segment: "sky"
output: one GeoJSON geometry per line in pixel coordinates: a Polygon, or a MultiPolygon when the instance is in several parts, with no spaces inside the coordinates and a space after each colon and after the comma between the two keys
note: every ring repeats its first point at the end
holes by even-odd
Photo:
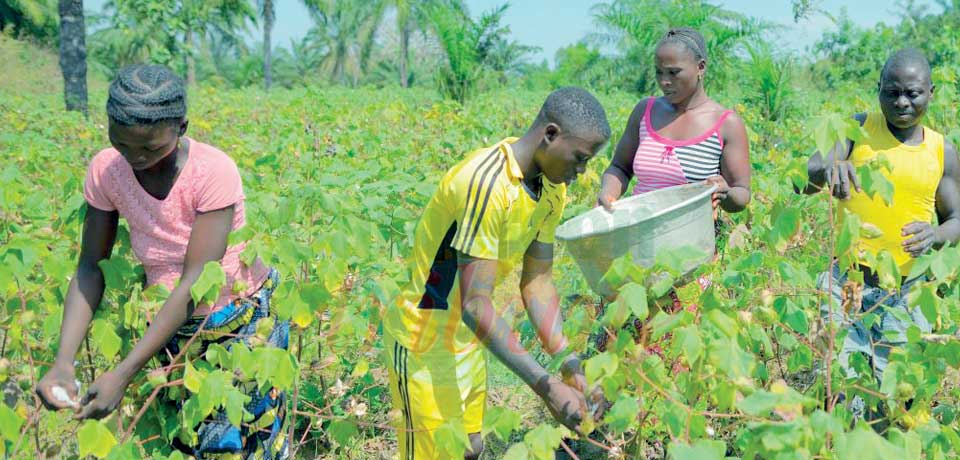
{"type": "MultiPolygon", "coordinates": [[[[531,61],[539,62],[545,59],[552,63],[556,51],[565,46],[575,43],[596,30],[590,10],[598,2],[581,0],[513,0],[504,16],[504,22],[510,27],[513,38],[523,44],[539,47],[540,51],[531,55],[531,61]]],[[[791,50],[802,51],[811,46],[824,30],[832,29],[832,23],[826,16],[818,14],[797,24],[793,22],[792,1],[786,0],[713,0],[727,9],[787,26],[783,33],[783,46],[791,50]]],[[[854,22],[867,27],[883,22],[890,24],[898,22],[899,0],[812,0],[821,9],[837,16],[842,8],[846,8],[854,22]]],[[[291,39],[298,40],[303,37],[312,25],[306,10],[300,0],[277,0],[277,17],[273,35],[276,44],[288,47],[291,39]]],[[[477,16],[502,4],[505,0],[465,0],[472,15],[477,16]]],[[[88,11],[100,11],[106,0],[89,0],[84,4],[88,11]]],[[[930,0],[918,0],[918,4],[933,5],[930,0]]]]}

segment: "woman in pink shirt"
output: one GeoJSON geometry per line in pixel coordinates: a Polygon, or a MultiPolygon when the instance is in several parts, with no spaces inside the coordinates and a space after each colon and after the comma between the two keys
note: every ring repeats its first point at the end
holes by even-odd
{"type": "MultiPolygon", "coordinates": [[[[289,324],[275,319],[270,307],[271,295],[280,277],[258,259],[247,265],[240,258],[245,244],[228,245],[228,234],[245,224],[243,187],[237,166],[224,152],[186,136],[186,93],[183,81],[164,66],[138,65],[123,68],[110,86],[107,107],[111,147],[96,154],[88,168],[83,193],[88,204],[77,271],[70,284],[65,302],[59,347],[55,362],[36,387],[37,394],[49,409],[74,408],[79,419],[105,417],[117,408],[129,383],[153,356],[169,370],[189,359],[202,357],[209,343],[218,343],[227,348],[240,341],[250,348],[269,346],[287,349],[289,324]],[[171,293],[152,320],[141,339],[115,368],[98,376],[81,398],[75,380],[74,357],[105,291],[104,276],[97,263],[111,256],[120,217],[128,222],[132,249],[144,267],[148,285],[163,284],[171,293]],[[227,281],[215,303],[194,305],[190,290],[208,262],[220,262],[227,281]],[[194,335],[199,346],[183,347],[194,335]]],[[[256,382],[233,382],[251,400],[244,406],[255,418],[234,427],[220,410],[195,427],[197,436],[185,443],[176,439],[173,446],[199,458],[211,453],[240,453],[245,458],[285,458],[288,444],[283,437],[284,395],[271,387],[258,392],[256,382]]],[[[181,396],[174,398],[178,415],[189,395],[186,388],[177,388],[181,396]]]]}
{"type": "Polygon", "coordinates": [[[728,212],[741,212],[750,201],[750,176],[749,145],[743,120],[734,112],[707,97],[703,84],[706,67],[706,47],[703,37],[693,29],[677,28],[669,30],[658,44],[655,54],[656,78],[664,96],[646,98],[635,106],[609,166],[603,176],[597,204],[609,209],[624,193],[632,177],[638,179],[633,193],[638,194],[672,186],[701,181],[711,182],[718,187],[713,204],[728,212]]]}
{"type": "MultiPolygon", "coordinates": [[[[635,106],[609,166],[603,174],[597,203],[610,211],[614,202],[624,194],[631,179],[637,178],[633,194],[640,194],[663,188],[696,182],[706,181],[718,186],[712,200],[715,211],[739,212],[745,209],[751,198],[750,186],[751,170],[748,139],[743,121],[737,114],[708,97],[703,84],[707,61],[706,44],[701,34],[691,28],[676,28],[668,31],[657,45],[655,52],[656,79],[664,96],[645,98],[635,106]]],[[[671,291],[673,312],[681,309],[681,302],[676,293],[671,291]]],[[[698,281],[704,290],[710,282],[703,278],[698,281]]]]}

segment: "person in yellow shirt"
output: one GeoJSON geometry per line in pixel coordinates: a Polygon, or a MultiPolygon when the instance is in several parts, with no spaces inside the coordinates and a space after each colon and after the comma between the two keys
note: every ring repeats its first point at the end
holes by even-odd
{"type": "MultiPolygon", "coordinates": [[[[904,49],[893,54],[883,67],[878,88],[880,110],[854,115],[866,133],[865,139],[837,144],[825,159],[817,151],[808,162],[809,183],[804,192],[814,193],[826,187],[840,202],[842,220],[848,213],[879,230],[876,238],[862,238],[855,243],[865,252],[857,263],[863,275],[862,303],[846,313],[841,306],[842,288],[849,277],[835,262],[830,273],[822,273],[817,281],[821,289],[831,291],[832,304],[821,305],[821,315],[846,329],[839,360],[850,378],[858,376],[851,363],[853,353],[863,353],[868,359],[875,378],[879,381],[887,364],[891,349],[906,342],[906,329],[914,324],[925,332],[931,331],[931,322],[916,308],[908,308],[906,295],[913,283],[925,278],[921,275],[908,280],[914,259],[931,250],[960,241],[960,167],[957,149],[939,133],[924,126],[922,121],[935,91],[928,60],[917,49],[904,49]],[[890,171],[881,170],[893,187],[892,203],[887,204],[879,194],[871,198],[861,190],[857,168],[882,157],[890,164],[890,171]],[[903,277],[896,290],[882,289],[874,265],[883,252],[889,253],[903,277]],[[868,326],[859,318],[868,311],[880,316],[868,326]]],[[[853,411],[863,416],[862,401],[855,401],[853,411]]]]}
{"type": "Polygon", "coordinates": [[[389,371],[392,402],[400,418],[396,422],[401,459],[452,458],[435,443],[434,434],[442,426],[462,427],[472,443],[465,458],[478,458],[483,448],[481,432],[486,395],[486,368],[484,347],[532,388],[559,422],[576,431],[585,412],[585,381],[578,356],[568,350],[568,342],[563,333],[557,292],[552,279],[554,232],[564,210],[567,185],[585,171],[586,164],[607,142],[611,133],[603,106],[587,91],[568,86],[550,93],[528,131],[521,138],[509,138],[469,153],[444,175],[416,227],[408,268],[410,279],[384,315],[384,351],[389,371]],[[546,353],[566,356],[561,369],[562,379],[551,375],[520,345],[518,337],[494,306],[492,298],[494,287],[521,263],[520,290],[524,307],[546,353]]]}

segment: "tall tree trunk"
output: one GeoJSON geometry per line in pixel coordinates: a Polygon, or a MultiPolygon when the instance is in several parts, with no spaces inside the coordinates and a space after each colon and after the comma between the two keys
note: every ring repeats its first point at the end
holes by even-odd
{"type": "Polygon", "coordinates": [[[400,84],[402,88],[409,88],[409,72],[408,68],[409,56],[409,45],[411,33],[409,20],[400,25],[400,41],[399,72],[400,84]]]}
{"type": "Polygon", "coordinates": [[[272,84],[272,66],[271,57],[272,49],[271,34],[275,19],[273,0],[264,0],[263,6],[264,30],[264,60],[263,64],[264,80],[264,86],[267,91],[272,84]]]}
{"type": "Polygon", "coordinates": [[[345,65],[347,51],[346,46],[342,41],[336,45],[334,64],[331,77],[333,81],[342,84],[346,83],[344,76],[345,71],[344,67],[345,65]]]}
{"type": "Polygon", "coordinates": [[[187,76],[186,80],[188,86],[194,86],[196,82],[195,65],[195,61],[193,55],[194,51],[193,42],[193,34],[192,29],[188,27],[185,33],[184,41],[186,49],[185,60],[187,76]]]}
{"type": "Polygon", "coordinates": [[[86,73],[87,69],[85,41],[85,26],[82,0],[59,0],[60,32],[59,55],[59,62],[64,81],[64,96],[66,109],[72,111],[80,111],[86,115],[88,106],[86,73]]]}

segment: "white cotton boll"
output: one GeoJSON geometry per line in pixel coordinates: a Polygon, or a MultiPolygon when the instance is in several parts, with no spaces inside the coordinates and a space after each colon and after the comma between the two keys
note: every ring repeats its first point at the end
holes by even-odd
{"type": "Polygon", "coordinates": [[[65,389],[59,386],[54,386],[51,390],[52,395],[60,402],[66,403],[70,403],[71,401],[68,394],[65,389]]]}
{"type": "Polygon", "coordinates": [[[78,401],[71,399],[67,391],[63,387],[57,386],[51,387],[51,393],[56,400],[61,403],[67,404],[74,407],[79,405],[78,401]]]}

